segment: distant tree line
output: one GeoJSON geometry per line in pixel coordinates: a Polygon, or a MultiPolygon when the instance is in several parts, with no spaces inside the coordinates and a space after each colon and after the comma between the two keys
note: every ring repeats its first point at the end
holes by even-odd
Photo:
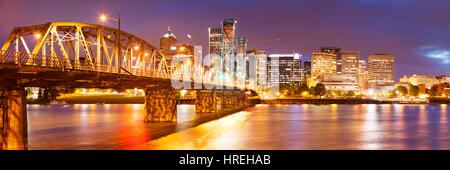
{"type": "Polygon", "coordinates": [[[319,96],[334,97],[338,96],[345,97],[355,96],[355,92],[353,91],[336,91],[326,90],[325,85],[321,83],[319,83],[315,86],[308,88],[307,84],[303,82],[300,86],[296,84],[280,84],[280,88],[279,89],[280,93],[286,97],[293,97],[300,96],[304,97],[309,96],[319,96]]]}
{"type": "Polygon", "coordinates": [[[404,96],[418,96],[423,94],[427,95],[426,94],[431,97],[441,96],[443,94],[439,94],[438,85],[434,85],[430,88],[429,89],[425,89],[421,94],[420,89],[420,88],[411,84],[409,84],[408,87],[402,86],[398,86],[396,89],[389,92],[389,96],[393,97],[404,96]]]}

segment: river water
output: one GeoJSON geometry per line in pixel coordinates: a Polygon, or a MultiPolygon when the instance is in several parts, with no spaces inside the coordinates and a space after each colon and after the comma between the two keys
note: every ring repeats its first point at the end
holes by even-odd
{"type": "MultiPolygon", "coordinates": [[[[231,115],[190,128],[179,130],[172,134],[156,139],[151,139],[152,133],[159,133],[154,127],[165,128],[163,124],[143,122],[144,104],[105,104],[101,105],[87,104],[62,106],[28,105],[29,149],[214,149],[342,149],[450,149],[450,126],[449,122],[450,106],[446,105],[414,105],[392,104],[381,105],[369,104],[347,105],[259,105],[231,115]]],[[[185,124],[197,118],[193,105],[178,105],[178,124],[185,124]]]]}

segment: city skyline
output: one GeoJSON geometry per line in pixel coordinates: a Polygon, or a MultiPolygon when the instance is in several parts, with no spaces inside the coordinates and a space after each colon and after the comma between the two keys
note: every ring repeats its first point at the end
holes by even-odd
{"type": "MultiPolygon", "coordinates": [[[[0,152],[4,150],[158,150],[155,158],[141,157],[132,161],[143,160],[159,166],[182,168],[222,167],[231,168],[271,168],[278,165],[299,166],[298,156],[288,156],[282,150],[308,150],[307,157],[315,157],[310,150],[450,150],[450,21],[449,1],[397,0],[236,0],[220,1],[194,0],[190,1],[172,0],[81,0],[73,1],[40,0],[0,0],[0,44],[0,152]]],[[[5,152],[6,157],[18,158],[5,152]]],[[[369,160],[375,159],[357,156],[369,160]]]]}
{"type": "MultiPolygon", "coordinates": [[[[0,9],[6,13],[0,17],[4,22],[0,29],[0,42],[4,42],[13,27],[40,24],[52,21],[69,21],[102,24],[98,19],[99,14],[114,16],[120,13],[122,20],[122,29],[144,39],[154,45],[159,47],[159,39],[169,25],[181,43],[188,43],[202,46],[207,50],[208,42],[208,27],[214,28],[220,26],[221,19],[232,18],[237,19],[236,30],[237,37],[246,37],[250,41],[280,38],[279,42],[256,44],[249,44],[248,49],[256,48],[267,51],[268,54],[292,52],[296,50],[304,56],[308,57],[320,47],[327,46],[336,46],[348,51],[360,51],[360,59],[365,60],[371,55],[379,53],[385,53],[396,56],[395,82],[405,75],[419,74],[430,75],[449,75],[449,52],[447,48],[450,43],[448,36],[450,32],[446,31],[450,24],[438,22],[447,12],[443,7],[449,2],[435,1],[431,4],[425,4],[430,8],[424,9],[419,9],[423,2],[415,1],[348,1],[336,2],[318,3],[310,1],[292,2],[286,1],[276,4],[271,3],[269,10],[263,10],[270,5],[264,1],[249,1],[243,2],[226,1],[235,8],[227,11],[225,2],[203,2],[195,1],[187,4],[174,1],[165,2],[159,1],[145,2],[137,1],[124,3],[115,1],[111,2],[97,1],[85,8],[78,5],[84,3],[57,2],[34,9],[38,2],[27,1],[15,2],[0,2],[0,9]],[[80,9],[85,9],[83,14],[71,12],[80,9]],[[319,5],[324,6],[316,10],[308,9],[319,5]],[[192,39],[187,39],[186,34],[192,35],[192,39]],[[437,14],[441,16],[433,20],[437,14]],[[356,11],[360,16],[353,15],[356,11]],[[137,9],[130,12],[130,8],[137,9]]],[[[115,22],[109,22],[104,24],[115,28],[115,22]]]]}

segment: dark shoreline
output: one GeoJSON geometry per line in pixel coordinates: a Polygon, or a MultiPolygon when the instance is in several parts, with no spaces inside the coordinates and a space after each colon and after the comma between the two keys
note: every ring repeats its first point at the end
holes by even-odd
{"type": "Polygon", "coordinates": [[[319,105],[338,104],[429,104],[428,102],[416,101],[407,102],[401,101],[386,101],[370,99],[276,99],[272,100],[261,100],[257,103],[262,104],[314,104],[319,105]]]}
{"type": "Polygon", "coordinates": [[[450,104],[450,98],[430,98],[429,100],[429,104],[450,104]]]}

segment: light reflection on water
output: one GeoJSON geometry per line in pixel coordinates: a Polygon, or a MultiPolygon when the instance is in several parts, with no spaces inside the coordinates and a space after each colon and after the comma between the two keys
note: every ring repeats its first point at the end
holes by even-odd
{"type": "MultiPolygon", "coordinates": [[[[53,106],[29,105],[28,109],[29,117],[29,143],[30,149],[182,149],[450,149],[450,139],[448,119],[450,108],[446,105],[403,105],[397,104],[377,105],[371,104],[349,105],[257,105],[244,111],[154,140],[151,139],[151,130],[154,125],[143,122],[144,105],[85,105],[53,106]]],[[[188,122],[196,118],[193,105],[178,105],[178,123],[188,122]]]]}
{"type": "MultiPolygon", "coordinates": [[[[144,105],[140,104],[123,104],[119,105],[113,104],[105,104],[101,105],[89,104],[76,104],[74,105],[57,106],[41,105],[28,105],[28,109],[29,149],[126,149],[135,145],[145,143],[151,141],[150,132],[151,128],[148,123],[143,123],[144,115],[144,105]]],[[[178,123],[183,123],[195,119],[194,106],[188,105],[178,105],[178,123]]],[[[153,125],[157,127],[162,125],[153,125]]]]}

